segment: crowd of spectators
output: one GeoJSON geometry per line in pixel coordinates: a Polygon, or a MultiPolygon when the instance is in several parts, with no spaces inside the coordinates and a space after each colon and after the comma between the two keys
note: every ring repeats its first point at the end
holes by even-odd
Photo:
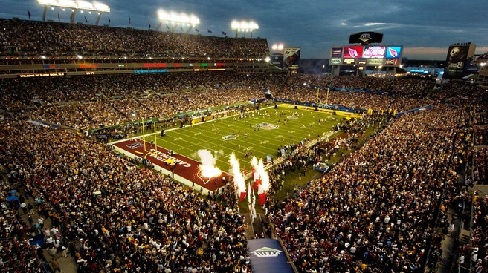
{"type": "MultiPolygon", "coordinates": [[[[286,175],[295,172],[299,173],[299,180],[311,168],[316,168],[321,163],[325,164],[324,168],[318,171],[326,172],[334,166],[329,161],[335,157],[339,157],[334,160],[340,160],[342,156],[341,152],[354,150],[360,147],[358,141],[365,134],[366,130],[374,127],[379,131],[382,127],[387,125],[392,116],[390,115],[368,115],[358,119],[344,120],[336,126],[336,132],[341,132],[332,139],[327,135],[321,136],[317,136],[317,138],[307,139],[295,145],[285,146],[279,148],[277,154],[277,159],[268,169],[270,181],[270,188],[268,193],[272,201],[275,193],[282,189],[286,175]]],[[[293,192],[288,193],[293,195],[293,192]]]]}
{"type": "Polygon", "coordinates": [[[488,223],[488,196],[484,196],[475,191],[472,197],[472,208],[473,206],[471,233],[467,242],[460,244],[457,251],[457,257],[456,262],[453,266],[453,270],[460,272],[471,272],[482,273],[487,272],[486,269],[488,265],[488,258],[487,254],[488,244],[487,229],[486,227],[488,223]]]}
{"type": "MultiPolygon", "coordinates": [[[[75,86],[84,80],[61,81],[60,88],[65,88],[66,99],[42,104],[33,110],[26,103],[20,114],[8,116],[2,122],[2,164],[12,173],[11,180],[25,184],[25,194],[40,201],[36,208],[43,217],[54,219],[56,232],[43,230],[38,225],[33,231],[45,233],[53,250],[62,245],[76,258],[80,272],[99,270],[114,271],[125,269],[176,271],[190,267],[210,271],[249,267],[242,219],[229,202],[204,198],[147,169],[139,169],[132,163],[114,155],[108,148],[95,141],[73,132],[30,124],[17,117],[30,117],[62,124],[59,120],[37,114],[50,112],[52,117],[71,116],[70,121],[81,123],[80,112],[99,122],[96,117],[112,108],[114,113],[143,115],[168,98],[165,105],[167,115],[248,99],[261,93],[257,86],[272,81],[258,76],[244,76],[251,79],[243,83],[226,82],[227,75],[218,75],[220,82],[197,86],[187,77],[186,92],[169,90],[165,93],[156,93],[151,100],[132,95],[119,99],[105,99],[83,102],[78,96],[87,90],[74,88],[69,92],[67,86],[75,86]],[[68,110],[73,104],[79,109],[78,118],[68,110]],[[257,78],[261,80],[253,89],[245,86],[257,78]],[[91,110],[90,103],[100,104],[100,111],[91,110]],[[221,96],[210,101],[208,94],[221,96]]],[[[345,271],[360,267],[365,273],[385,267],[397,272],[418,271],[430,248],[439,246],[439,237],[426,236],[423,231],[433,231],[448,224],[445,207],[449,206],[457,189],[458,174],[454,171],[465,161],[466,140],[473,136],[465,131],[464,121],[468,112],[445,104],[436,104],[433,109],[402,116],[384,124],[386,128],[367,143],[364,147],[342,161],[321,179],[311,182],[286,204],[274,203],[269,209],[271,220],[300,272],[322,269],[340,268],[345,271]],[[436,216],[432,213],[443,207],[436,216]]],[[[278,189],[281,176],[291,168],[307,167],[316,160],[322,160],[343,145],[349,145],[373,120],[364,119],[340,125],[347,138],[320,142],[311,150],[299,145],[289,148],[295,152],[274,168],[271,175],[274,190],[278,189]]],[[[353,105],[366,97],[371,104],[364,107],[382,107],[381,96],[409,97],[408,91],[405,96],[365,92],[335,91],[333,97],[339,97],[342,105],[353,105]]],[[[299,100],[312,100],[315,95],[312,88],[296,88],[299,100]]],[[[121,90],[129,90],[121,84],[136,85],[114,76],[121,90]]],[[[110,96],[125,95],[109,89],[110,96]]],[[[26,236],[15,239],[27,245],[26,236]]],[[[420,100],[412,106],[419,107],[426,103],[420,100]]],[[[93,94],[99,87],[85,98],[97,98],[93,94]]],[[[39,91],[38,98],[50,92],[39,91]]],[[[176,75],[174,79],[181,80],[184,75],[176,75]]],[[[292,96],[291,86],[286,90],[292,96]]],[[[38,264],[26,262],[32,267],[38,264]]],[[[324,83],[331,78],[325,76],[324,83]]],[[[351,83],[360,81],[354,78],[351,83]]]]}
{"type": "MultiPolygon", "coordinates": [[[[486,108],[478,108],[482,90],[477,87],[452,83],[436,90],[433,82],[418,79],[301,75],[289,77],[283,74],[248,74],[225,71],[198,73],[183,72],[154,75],[110,75],[6,79],[0,80],[0,107],[4,114],[0,124],[0,161],[9,178],[1,184],[2,193],[8,198],[14,187],[20,199],[18,203],[2,200],[1,234],[0,269],[25,272],[37,272],[43,267],[38,247],[29,245],[29,238],[42,234],[50,252],[74,256],[79,272],[245,272],[250,270],[244,219],[238,212],[235,196],[229,189],[205,198],[172,180],[114,154],[110,148],[78,131],[123,124],[154,117],[162,119],[217,106],[229,105],[263,97],[263,90],[268,87],[274,96],[291,101],[311,102],[342,106],[362,112],[372,109],[373,115],[338,125],[344,136],[333,140],[321,139],[311,147],[305,142],[284,148],[289,152],[269,171],[272,184],[268,209],[271,224],[299,272],[420,272],[429,255],[439,248],[443,233],[448,224],[447,208],[458,202],[456,197],[469,195],[459,176],[466,163],[471,164],[474,184],[486,181],[486,146],[475,150],[474,145],[486,145],[486,108]],[[349,148],[372,123],[380,123],[385,127],[358,150],[346,157],[320,178],[295,191],[287,202],[277,202],[271,197],[280,187],[283,176],[290,171],[308,169],[310,165],[328,158],[340,149],[349,148]],[[27,119],[41,121],[56,127],[28,123],[27,119]],[[35,200],[33,208],[25,207],[25,199],[35,200]],[[43,227],[43,219],[51,219],[51,228],[43,227]],[[37,221],[32,220],[33,211],[41,215],[37,221]],[[58,126],[78,129],[65,131],[58,126]]],[[[269,51],[265,39],[237,39],[133,29],[14,20],[0,20],[0,55],[48,56],[91,55],[132,55],[177,56],[262,57],[269,51]]],[[[486,254],[486,203],[480,197],[475,204],[475,223],[472,241],[478,246],[478,257],[486,254]]],[[[476,259],[476,268],[487,264],[485,259],[476,259]]]]}
{"type": "Polygon", "coordinates": [[[473,109],[473,122],[474,148],[472,158],[473,162],[472,167],[472,183],[479,184],[488,184],[488,121],[488,110],[486,106],[481,108],[481,106],[473,109]]]}
{"type": "Polygon", "coordinates": [[[473,131],[474,129],[474,137],[475,137],[474,141],[474,145],[488,145],[488,123],[486,123],[482,125],[475,125],[473,131]]]}
{"type": "Polygon", "coordinates": [[[301,76],[285,81],[283,75],[247,74],[225,71],[207,73],[193,73],[187,72],[158,75],[126,75],[92,76],[66,78],[8,79],[0,81],[2,107],[8,111],[23,111],[29,118],[85,130],[102,126],[111,126],[153,117],[164,119],[178,114],[209,108],[216,105],[229,105],[262,97],[264,88],[269,88],[275,97],[291,101],[312,102],[345,107],[362,112],[372,109],[376,112],[394,111],[399,113],[432,104],[433,100],[419,96],[428,85],[421,80],[377,79],[373,80],[353,77],[335,77],[325,76],[319,77],[301,76]],[[402,91],[391,89],[396,86],[402,86],[402,91]],[[318,91],[312,86],[316,85],[324,87],[318,91]],[[331,89],[336,91],[326,91],[326,86],[331,89]],[[346,91],[339,89],[348,87],[346,91]],[[303,82],[310,83],[303,86],[303,82]]]}
{"type": "Polygon", "coordinates": [[[473,162],[467,166],[467,177],[469,180],[470,184],[480,184],[484,185],[488,184],[488,166],[487,162],[488,158],[488,130],[487,107],[479,105],[472,107],[471,112],[472,114],[471,121],[473,129],[473,148],[469,154],[468,160],[473,162]]]}
{"type": "Polygon", "coordinates": [[[137,56],[170,57],[205,57],[210,56],[214,58],[264,58],[269,51],[266,39],[256,38],[250,39],[221,37],[182,33],[164,32],[156,30],[143,30],[128,28],[89,25],[85,24],[73,24],[54,22],[46,22],[5,19],[0,19],[0,42],[1,46],[0,56],[46,56],[47,58],[59,56],[137,56]]]}
{"type": "Polygon", "coordinates": [[[476,192],[473,199],[473,218],[472,237],[470,241],[471,245],[471,256],[470,258],[472,261],[474,272],[479,273],[485,272],[488,267],[488,257],[487,253],[488,247],[488,236],[487,232],[488,220],[488,196],[483,197],[478,195],[476,192]]]}
{"type": "Polygon", "coordinates": [[[452,154],[465,147],[459,140],[469,136],[452,129],[457,127],[461,118],[459,111],[441,105],[432,110],[400,117],[370,141],[361,149],[345,159],[324,176],[299,192],[295,198],[271,207],[271,222],[275,224],[275,231],[282,240],[299,271],[304,272],[327,271],[336,270],[342,272],[350,271],[375,272],[419,272],[430,248],[440,248],[440,237],[430,237],[437,228],[436,223],[449,224],[445,220],[438,223],[438,219],[447,219],[446,210],[438,208],[448,207],[454,198],[453,193],[459,192],[458,185],[459,176],[454,171],[456,162],[452,162],[452,154]]]}
{"type": "MultiPolygon", "coordinates": [[[[457,257],[454,267],[461,272],[475,272],[480,273],[487,272],[488,258],[486,251],[488,246],[487,233],[488,235],[487,222],[488,219],[487,206],[488,197],[479,192],[478,188],[474,188],[474,194],[471,196],[466,195],[465,198],[472,201],[472,213],[471,218],[466,219],[471,220],[472,224],[467,221],[468,228],[470,231],[467,241],[463,241],[458,248],[457,257]]],[[[475,104],[470,107],[470,124],[472,127],[473,137],[470,143],[471,147],[468,152],[468,160],[466,168],[466,187],[472,188],[477,185],[486,185],[488,182],[487,177],[488,169],[487,171],[488,149],[486,139],[486,128],[488,120],[486,115],[488,110],[485,104],[475,104]]]]}
{"type": "Polygon", "coordinates": [[[468,177],[471,181],[470,182],[474,184],[487,185],[488,183],[488,147],[475,147],[473,151],[472,158],[472,167],[468,170],[472,172],[468,173],[468,177]]]}
{"type": "MultiPolygon", "coordinates": [[[[30,237],[30,226],[19,217],[20,205],[25,201],[21,198],[14,200],[5,198],[1,202],[0,229],[0,257],[0,272],[39,272],[44,268],[42,261],[39,257],[39,252],[40,248],[31,245],[28,240],[30,237]]],[[[17,193],[8,185],[4,183],[0,183],[0,191],[3,197],[14,197],[17,193]]]]}
{"type": "MultiPolygon", "coordinates": [[[[109,148],[74,132],[30,124],[23,121],[9,120],[2,123],[1,137],[2,149],[0,161],[9,171],[11,183],[22,185],[22,192],[37,201],[36,208],[42,219],[52,218],[53,227],[46,231],[36,221],[32,232],[45,234],[47,240],[54,244],[58,240],[76,260],[79,272],[227,272],[249,268],[246,239],[243,220],[236,209],[235,202],[222,202],[222,198],[205,198],[166,177],[155,173],[149,169],[141,169],[131,162],[114,154],[109,148]]],[[[5,268],[31,260],[27,237],[18,237],[19,244],[28,246],[19,253],[3,253],[2,258],[5,268]],[[12,260],[10,255],[25,253],[27,254],[12,260]]],[[[6,217],[1,222],[10,226],[12,233],[19,233],[21,228],[16,221],[6,217]]],[[[4,210],[9,213],[17,214],[16,210],[4,210]]]]}

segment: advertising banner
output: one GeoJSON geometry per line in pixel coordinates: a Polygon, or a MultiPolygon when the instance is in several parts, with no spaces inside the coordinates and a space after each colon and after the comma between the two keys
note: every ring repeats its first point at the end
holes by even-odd
{"type": "Polygon", "coordinates": [[[384,58],[385,54],[386,47],[384,46],[365,46],[364,49],[362,56],[362,58],[384,58]]]}
{"type": "Polygon", "coordinates": [[[331,58],[342,58],[343,48],[341,47],[333,47],[331,50],[331,58]]]}
{"type": "Polygon", "coordinates": [[[383,65],[383,63],[384,59],[368,59],[367,64],[370,65],[378,66],[379,65],[383,65]]]}
{"type": "Polygon", "coordinates": [[[367,59],[358,59],[357,65],[358,64],[360,66],[365,66],[367,63],[367,59]]]}
{"type": "Polygon", "coordinates": [[[401,57],[402,51],[402,47],[400,46],[388,46],[386,49],[386,58],[391,59],[398,59],[401,57]]]}
{"type": "Polygon", "coordinates": [[[330,59],[330,64],[333,65],[340,65],[342,62],[340,58],[332,58],[334,59],[330,59]]]}
{"type": "Polygon", "coordinates": [[[272,64],[273,64],[280,68],[283,68],[283,54],[281,53],[272,53],[271,56],[271,60],[272,64]]]}
{"type": "Polygon", "coordinates": [[[360,58],[363,54],[363,46],[345,46],[343,55],[345,59],[348,58],[360,58]]]}
{"type": "Polygon", "coordinates": [[[399,64],[399,59],[386,59],[384,63],[385,66],[398,66],[399,64]]]}
{"type": "Polygon", "coordinates": [[[443,78],[450,79],[459,79],[463,77],[466,73],[466,67],[468,63],[468,58],[471,58],[476,46],[470,43],[466,43],[464,44],[456,44],[452,45],[448,48],[448,52],[446,60],[447,66],[443,75],[443,78]]]}
{"type": "Polygon", "coordinates": [[[284,49],[283,60],[283,64],[285,68],[292,67],[290,66],[294,66],[298,67],[300,59],[300,48],[298,47],[290,47],[284,49]]]}
{"type": "Polygon", "coordinates": [[[469,46],[470,45],[457,45],[453,46],[450,46],[448,50],[448,54],[446,62],[447,62],[447,66],[448,70],[462,70],[464,69],[464,65],[468,56],[469,46]]]}

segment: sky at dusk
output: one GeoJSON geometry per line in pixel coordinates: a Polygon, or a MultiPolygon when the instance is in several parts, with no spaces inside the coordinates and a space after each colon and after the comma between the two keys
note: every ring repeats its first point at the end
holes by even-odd
{"type": "MultiPolygon", "coordinates": [[[[301,47],[301,59],[311,58],[320,59],[329,58],[331,46],[347,45],[350,34],[366,31],[373,31],[383,33],[383,44],[405,46],[403,56],[412,59],[424,59],[445,60],[449,44],[469,42],[477,45],[476,54],[488,52],[488,20],[486,16],[488,9],[488,0],[446,0],[442,1],[422,0],[397,1],[393,0],[347,1],[325,0],[194,0],[99,0],[112,8],[110,12],[101,15],[100,25],[109,24],[115,27],[131,27],[141,29],[156,29],[159,24],[157,13],[158,9],[197,15],[201,24],[189,31],[194,34],[223,36],[222,31],[230,37],[235,37],[236,33],[231,30],[230,24],[232,20],[252,20],[259,24],[259,29],[252,33],[252,37],[266,38],[270,47],[274,44],[282,43],[285,47],[301,47]]],[[[38,4],[36,0],[0,0],[0,18],[13,18],[27,19],[30,11],[31,20],[41,20],[44,7],[38,4]]],[[[71,10],[48,9],[46,19],[56,21],[69,22],[71,10]]],[[[96,13],[78,12],[76,16],[76,22],[95,24],[97,17],[96,13]]],[[[186,32],[188,28],[174,27],[175,32],[186,32]]],[[[238,37],[251,37],[251,33],[237,33],[238,37]]],[[[160,30],[168,31],[168,24],[162,24],[160,30]]]]}

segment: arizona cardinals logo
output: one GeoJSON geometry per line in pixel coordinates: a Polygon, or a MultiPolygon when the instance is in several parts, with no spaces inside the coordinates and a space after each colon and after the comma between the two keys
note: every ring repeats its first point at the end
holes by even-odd
{"type": "Polygon", "coordinates": [[[358,57],[359,54],[358,53],[355,49],[351,48],[348,48],[349,56],[353,57],[354,58],[358,57]]]}
{"type": "Polygon", "coordinates": [[[393,48],[389,47],[391,48],[388,48],[390,56],[394,58],[398,56],[398,51],[393,48]]]}

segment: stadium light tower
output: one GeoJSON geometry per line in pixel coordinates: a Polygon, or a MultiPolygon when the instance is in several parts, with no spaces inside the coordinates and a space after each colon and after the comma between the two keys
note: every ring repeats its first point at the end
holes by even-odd
{"type": "MultiPolygon", "coordinates": [[[[181,26],[182,29],[184,25],[185,26],[188,27],[187,32],[188,33],[191,29],[191,28],[195,27],[200,24],[200,19],[196,16],[192,14],[180,13],[172,11],[168,11],[160,9],[159,11],[158,9],[158,18],[160,22],[160,27],[162,23],[168,24],[172,26],[172,32],[174,32],[176,26],[181,26]]],[[[169,30],[169,26],[167,25],[167,26],[169,30]]]]}
{"type": "Polygon", "coordinates": [[[69,8],[72,10],[70,17],[70,22],[74,24],[76,12],[79,10],[82,12],[85,10],[90,12],[93,11],[98,12],[98,16],[97,18],[96,25],[98,25],[100,20],[101,14],[105,12],[110,12],[110,7],[103,3],[96,1],[91,2],[83,0],[37,0],[38,4],[43,5],[44,7],[42,18],[43,21],[46,21],[47,10],[49,7],[69,8]]]}
{"type": "Polygon", "coordinates": [[[282,43],[274,43],[271,48],[274,51],[282,52],[284,48],[284,44],[282,43]]]}
{"type": "Polygon", "coordinates": [[[255,30],[259,29],[259,25],[256,22],[252,21],[243,21],[233,20],[231,23],[231,29],[234,30],[235,30],[236,35],[236,39],[238,35],[238,32],[250,32],[251,37],[252,39],[252,32],[255,30]]]}

